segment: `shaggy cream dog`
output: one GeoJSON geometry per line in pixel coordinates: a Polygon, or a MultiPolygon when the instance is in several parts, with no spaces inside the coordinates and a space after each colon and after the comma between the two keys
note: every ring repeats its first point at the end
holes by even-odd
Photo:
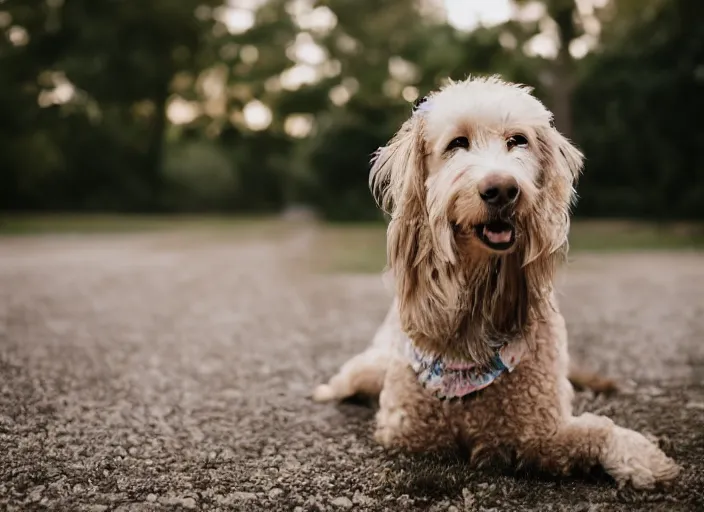
{"type": "Polygon", "coordinates": [[[388,261],[395,288],[395,301],[369,348],[343,365],[338,374],[314,391],[314,400],[338,400],[359,393],[379,395],[375,439],[385,447],[424,451],[458,445],[467,449],[475,463],[499,459],[514,465],[529,464],[560,475],[600,465],[619,483],[645,489],[675,479],[680,467],[642,434],[616,425],[609,418],[592,414],[572,415],[573,389],[568,378],[567,332],[553,290],[554,271],[566,255],[570,205],[574,196],[574,186],[582,166],[582,154],[552,126],[552,114],[524,87],[506,83],[495,77],[451,83],[424,100],[391,141],[376,154],[369,182],[380,204],[391,216],[388,232],[388,261]]]}

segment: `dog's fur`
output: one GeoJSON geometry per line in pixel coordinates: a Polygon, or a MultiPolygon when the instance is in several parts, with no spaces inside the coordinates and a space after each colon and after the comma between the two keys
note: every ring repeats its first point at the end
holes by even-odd
{"type": "Polygon", "coordinates": [[[388,232],[388,261],[395,288],[395,300],[369,348],[343,365],[338,374],[313,392],[317,401],[338,400],[360,393],[380,395],[375,437],[383,446],[422,451],[459,445],[468,449],[472,461],[504,460],[514,465],[530,464],[559,475],[600,465],[621,485],[629,483],[640,489],[674,480],[680,468],[642,434],[618,426],[606,417],[589,414],[572,416],[573,389],[568,379],[567,332],[553,292],[554,273],[566,254],[570,207],[582,165],[582,154],[552,126],[552,115],[525,87],[511,84],[492,76],[451,83],[429,97],[374,159],[369,183],[380,204],[391,216],[388,232]],[[459,401],[441,401],[422,389],[402,349],[408,336],[419,349],[444,357],[485,364],[502,343],[523,344],[527,354],[512,372],[503,374],[490,386],[459,401]],[[517,199],[510,207],[493,210],[481,198],[477,187],[482,180],[497,174],[511,177],[521,190],[517,199]],[[480,240],[473,227],[499,217],[515,226],[515,243],[507,250],[494,250],[480,240]],[[466,136],[470,146],[447,150],[449,141],[466,136]],[[508,146],[507,141],[519,133],[528,144],[508,146]]]}

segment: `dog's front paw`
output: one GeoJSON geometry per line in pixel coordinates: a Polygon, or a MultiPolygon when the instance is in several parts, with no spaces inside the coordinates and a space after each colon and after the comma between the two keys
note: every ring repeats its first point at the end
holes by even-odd
{"type": "Polygon", "coordinates": [[[640,433],[620,427],[615,427],[612,440],[604,457],[604,466],[607,472],[616,480],[620,487],[630,485],[637,489],[650,489],[659,484],[669,484],[679,475],[681,468],[659,448],[640,433]]]}
{"type": "Polygon", "coordinates": [[[337,397],[333,387],[328,384],[322,384],[317,386],[314,390],[312,394],[312,399],[316,402],[328,402],[336,399],[337,397]]]}
{"type": "Polygon", "coordinates": [[[391,448],[400,445],[403,434],[403,428],[405,417],[405,413],[401,410],[390,410],[380,409],[377,414],[376,419],[376,429],[374,435],[375,440],[382,446],[386,448],[391,448]]]}

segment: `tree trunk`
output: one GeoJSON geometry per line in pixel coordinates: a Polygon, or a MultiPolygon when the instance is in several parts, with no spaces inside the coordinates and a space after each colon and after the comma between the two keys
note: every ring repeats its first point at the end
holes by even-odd
{"type": "Polygon", "coordinates": [[[556,126],[568,139],[573,135],[572,112],[572,95],[574,87],[574,62],[569,50],[569,45],[577,36],[574,18],[575,12],[575,5],[574,0],[553,0],[547,4],[549,13],[558,26],[559,44],[558,54],[554,64],[554,78],[552,86],[552,106],[556,126]]]}
{"type": "Polygon", "coordinates": [[[573,135],[572,110],[572,96],[574,88],[572,58],[567,49],[561,49],[555,62],[554,75],[554,79],[552,87],[552,107],[556,128],[564,135],[570,139],[573,135]]]}

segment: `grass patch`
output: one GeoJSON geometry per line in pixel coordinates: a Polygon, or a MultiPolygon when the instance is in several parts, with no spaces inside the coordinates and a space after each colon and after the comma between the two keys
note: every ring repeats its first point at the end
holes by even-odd
{"type": "MultiPolygon", "coordinates": [[[[683,223],[671,224],[657,224],[641,222],[615,221],[574,221],[571,229],[570,240],[571,252],[608,252],[670,250],[704,250],[704,225],[683,223]]],[[[385,226],[381,224],[357,224],[353,225],[326,225],[318,238],[315,249],[316,266],[327,271],[349,273],[377,273],[382,271],[386,263],[385,226]]]]}
{"type": "MultiPolygon", "coordinates": [[[[0,215],[0,236],[21,236],[51,234],[78,234],[83,235],[121,233],[182,232],[228,236],[251,236],[273,238],[289,231],[295,224],[273,217],[213,216],[181,215],[161,216],[133,215],[114,215],[49,214],[43,215],[0,215]]],[[[704,250],[704,224],[660,224],[620,221],[575,221],[572,225],[570,240],[572,252],[596,251],[609,252],[636,250],[704,250]]],[[[364,223],[360,224],[323,224],[316,227],[309,262],[315,270],[343,273],[380,273],[386,264],[386,226],[382,223],[364,223]]]]}
{"type": "Polygon", "coordinates": [[[373,224],[325,225],[321,230],[316,240],[313,255],[315,267],[327,271],[347,273],[378,273],[382,271],[386,262],[386,225],[379,223],[373,224]]]}
{"type": "Polygon", "coordinates": [[[637,250],[689,250],[704,249],[704,224],[690,223],[649,223],[633,221],[577,221],[572,224],[570,236],[570,245],[572,251],[614,251],[637,250]]]}
{"type": "Polygon", "coordinates": [[[84,235],[99,234],[181,231],[225,231],[234,230],[238,232],[263,230],[264,232],[275,231],[283,225],[275,219],[267,218],[224,216],[164,215],[73,214],[47,214],[43,215],[0,215],[0,236],[13,236],[54,234],[79,234],[84,235]]]}

